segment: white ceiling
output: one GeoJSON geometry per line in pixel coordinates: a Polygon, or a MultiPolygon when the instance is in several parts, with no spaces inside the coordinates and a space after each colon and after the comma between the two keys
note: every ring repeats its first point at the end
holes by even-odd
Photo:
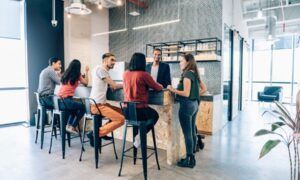
{"type": "Polygon", "coordinates": [[[248,30],[249,32],[249,36],[253,38],[262,38],[266,36],[267,29],[266,24],[266,17],[273,15],[277,17],[276,26],[276,36],[281,36],[287,34],[300,34],[300,0],[242,0],[242,4],[243,18],[247,23],[248,30]],[[262,10],[263,14],[263,18],[258,18],[257,14],[260,9],[262,10]]]}

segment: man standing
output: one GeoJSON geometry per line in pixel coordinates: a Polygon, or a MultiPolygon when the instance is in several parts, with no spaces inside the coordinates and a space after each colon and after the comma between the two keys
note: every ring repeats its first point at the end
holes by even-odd
{"type": "Polygon", "coordinates": [[[51,57],[49,60],[49,66],[41,71],[39,78],[39,83],[38,92],[40,97],[41,105],[46,107],[46,109],[53,109],[53,103],[51,95],[55,94],[54,93],[55,86],[60,84],[60,79],[59,75],[58,75],[61,69],[61,61],[60,59],[55,57],[51,57]]]}
{"type": "MultiPolygon", "coordinates": [[[[95,67],[92,72],[92,88],[91,92],[90,97],[96,101],[97,105],[91,105],[91,112],[94,114],[99,114],[98,109],[100,110],[101,115],[109,119],[110,122],[99,128],[99,137],[103,137],[105,139],[110,139],[106,135],[124,124],[125,117],[124,117],[121,109],[117,107],[113,106],[106,102],[107,99],[106,96],[108,85],[114,90],[124,87],[122,84],[116,84],[111,78],[108,71],[114,67],[116,60],[115,56],[110,53],[105,53],[102,57],[102,64],[95,67]]],[[[92,133],[87,133],[90,140],[91,145],[93,146],[93,140],[92,133]]]]}
{"type": "Polygon", "coordinates": [[[168,64],[161,62],[162,51],[159,49],[154,49],[153,52],[153,63],[148,64],[146,67],[146,71],[151,74],[152,78],[157,82],[163,86],[165,88],[169,85],[171,85],[170,68],[168,64]]]}

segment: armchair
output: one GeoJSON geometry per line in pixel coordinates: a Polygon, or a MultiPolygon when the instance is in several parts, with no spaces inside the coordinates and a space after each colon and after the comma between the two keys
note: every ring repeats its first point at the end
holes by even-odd
{"type": "Polygon", "coordinates": [[[266,86],[262,92],[258,92],[257,97],[258,97],[258,101],[269,102],[277,101],[281,102],[282,100],[282,96],[283,94],[282,89],[284,89],[280,86],[266,86]]]}

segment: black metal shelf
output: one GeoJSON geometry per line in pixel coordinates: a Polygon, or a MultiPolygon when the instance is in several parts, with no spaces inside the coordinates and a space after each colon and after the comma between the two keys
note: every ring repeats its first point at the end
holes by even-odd
{"type": "MultiPolygon", "coordinates": [[[[211,38],[195,39],[189,40],[185,40],[169,42],[153,43],[146,44],[146,55],[148,58],[148,50],[153,49],[157,48],[162,50],[162,55],[167,55],[168,57],[173,56],[178,60],[170,61],[163,61],[172,63],[179,62],[179,58],[180,54],[187,53],[191,53],[195,55],[196,56],[201,54],[205,54],[207,52],[213,52],[217,56],[221,56],[222,54],[221,50],[222,46],[222,41],[219,39],[215,37],[211,38]],[[205,49],[201,49],[204,45],[202,44],[206,44],[209,43],[207,46],[210,48],[209,45],[213,47],[214,49],[207,49],[207,47],[203,48],[205,49]],[[193,50],[184,50],[181,48],[187,47],[187,46],[195,49],[193,50]]],[[[203,62],[218,62],[221,60],[198,60],[196,61],[203,62]]]]}

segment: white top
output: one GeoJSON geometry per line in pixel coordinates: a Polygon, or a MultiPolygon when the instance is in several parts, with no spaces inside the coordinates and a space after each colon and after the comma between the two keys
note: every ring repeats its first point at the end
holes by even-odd
{"type": "Polygon", "coordinates": [[[92,72],[92,87],[90,97],[91,98],[95,100],[97,104],[100,103],[106,103],[106,96],[108,85],[104,80],[104,78],[109,77],[109,72],[105,69],[99,65],[95,67],[92,72]]]}
{"type": "Polygon", "coordinates": [[[156,82],[157,80],[158,70],[159,66],[153,67],[152,65],[151,70],[151,75],[154,81],[156,82]]]}

